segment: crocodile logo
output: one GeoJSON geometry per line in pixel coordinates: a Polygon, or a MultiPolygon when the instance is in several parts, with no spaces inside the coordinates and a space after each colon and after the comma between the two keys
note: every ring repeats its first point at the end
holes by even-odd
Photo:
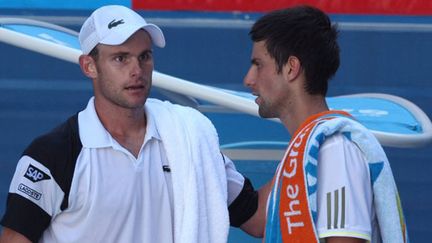
{"type": "Polygon", "coordinates": [[[117,21],[116,20],[115,18],[114,20],[113,20],[108,24],[108,28],[110,29],[117,26],[121,24],[124,24],[124,20],[122,19],[121,19],[117,21]]]}

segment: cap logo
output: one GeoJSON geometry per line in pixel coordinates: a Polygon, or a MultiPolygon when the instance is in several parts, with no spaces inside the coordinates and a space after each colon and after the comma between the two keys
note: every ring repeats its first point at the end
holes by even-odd
{"type": "Polygon", "coordinates": [[[115,19],[113,20],[108,24],[108,28],[110,29],[117,26],[121,24],[125,24],[124,23],[123,19],[121,19],[117,21],[115,19]]]}

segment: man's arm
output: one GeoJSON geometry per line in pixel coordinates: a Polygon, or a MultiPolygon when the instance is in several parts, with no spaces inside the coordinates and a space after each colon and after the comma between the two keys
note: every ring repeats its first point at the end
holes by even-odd
{"type": "MultiPolygon", "coordinates": [[[[266,210],[268,197],[271,191],[272,185],[272,181],[270,181],[258,190],[258,206],[257,210],[253,216],[247,221],[240,226],[241,229],[250,235],[255,237],[262,238],[264,235],[266,220],[266,210]]],[[[325,239],[325,243],[365,243],[367,240],[357,238],[341,237],[329,237],[325,239]]]]}
{"type": "Polygon", "coordinates": [[[254,215],[248,220],[240,226],[241,229],[252,236],[262,238],[264,235],[266,220],[266,210],[268,197],[271,191],[272,185],[272,181],[269,181],[263,186],[258,190],[258,207],[254,215]]]}
{"type": "Polygon", "coordinates": [[[3,230],[2,234],[0,236],[0,243],[30,243],[32,242],[23,235],[11,229],[4,227],[3,230]]]}

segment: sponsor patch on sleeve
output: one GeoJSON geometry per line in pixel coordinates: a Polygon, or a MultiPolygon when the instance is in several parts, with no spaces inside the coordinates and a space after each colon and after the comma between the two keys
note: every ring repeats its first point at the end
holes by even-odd
{"type": "Polygon", "coordinates": [[[39,200],[41,198],[42,194],[31,188],[21,183],[18,187],[18,190],[24,193],[32,198],[36,199],[34,200],[39,200]]]}
{"type": "Polygon", "coordinates": [[[49,180],[52,178],[47,174],[45,173],[41,170],[37,168],[31,164],[30,163],[24,175],[24,177],[32,181],[33,182],[38,182],[44,180],[49,180]]]}

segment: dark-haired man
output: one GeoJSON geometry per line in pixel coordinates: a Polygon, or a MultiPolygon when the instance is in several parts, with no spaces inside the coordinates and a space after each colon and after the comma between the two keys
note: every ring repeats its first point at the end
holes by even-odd
{"type": "Polygon", "coordinates": [[[307,6],[298,6],[291,8],[273,11],[263,16],[253,25],[250,34],[253,44],[250,69],[244,79],[244,83],[256,97],[260,116],[267,118],[279,118],[292,136],[287,152],[276,173],[272,191],[268,199],[267,220],[265,231],[265,242],[367,242],[407,242],[407,234],[395,184],[385,153],[373,135],[345,112],[330,110],[325,99],[329,81],[337,71],[340,62],[336,28],[325,13],[316,8],[307,6]]]}

